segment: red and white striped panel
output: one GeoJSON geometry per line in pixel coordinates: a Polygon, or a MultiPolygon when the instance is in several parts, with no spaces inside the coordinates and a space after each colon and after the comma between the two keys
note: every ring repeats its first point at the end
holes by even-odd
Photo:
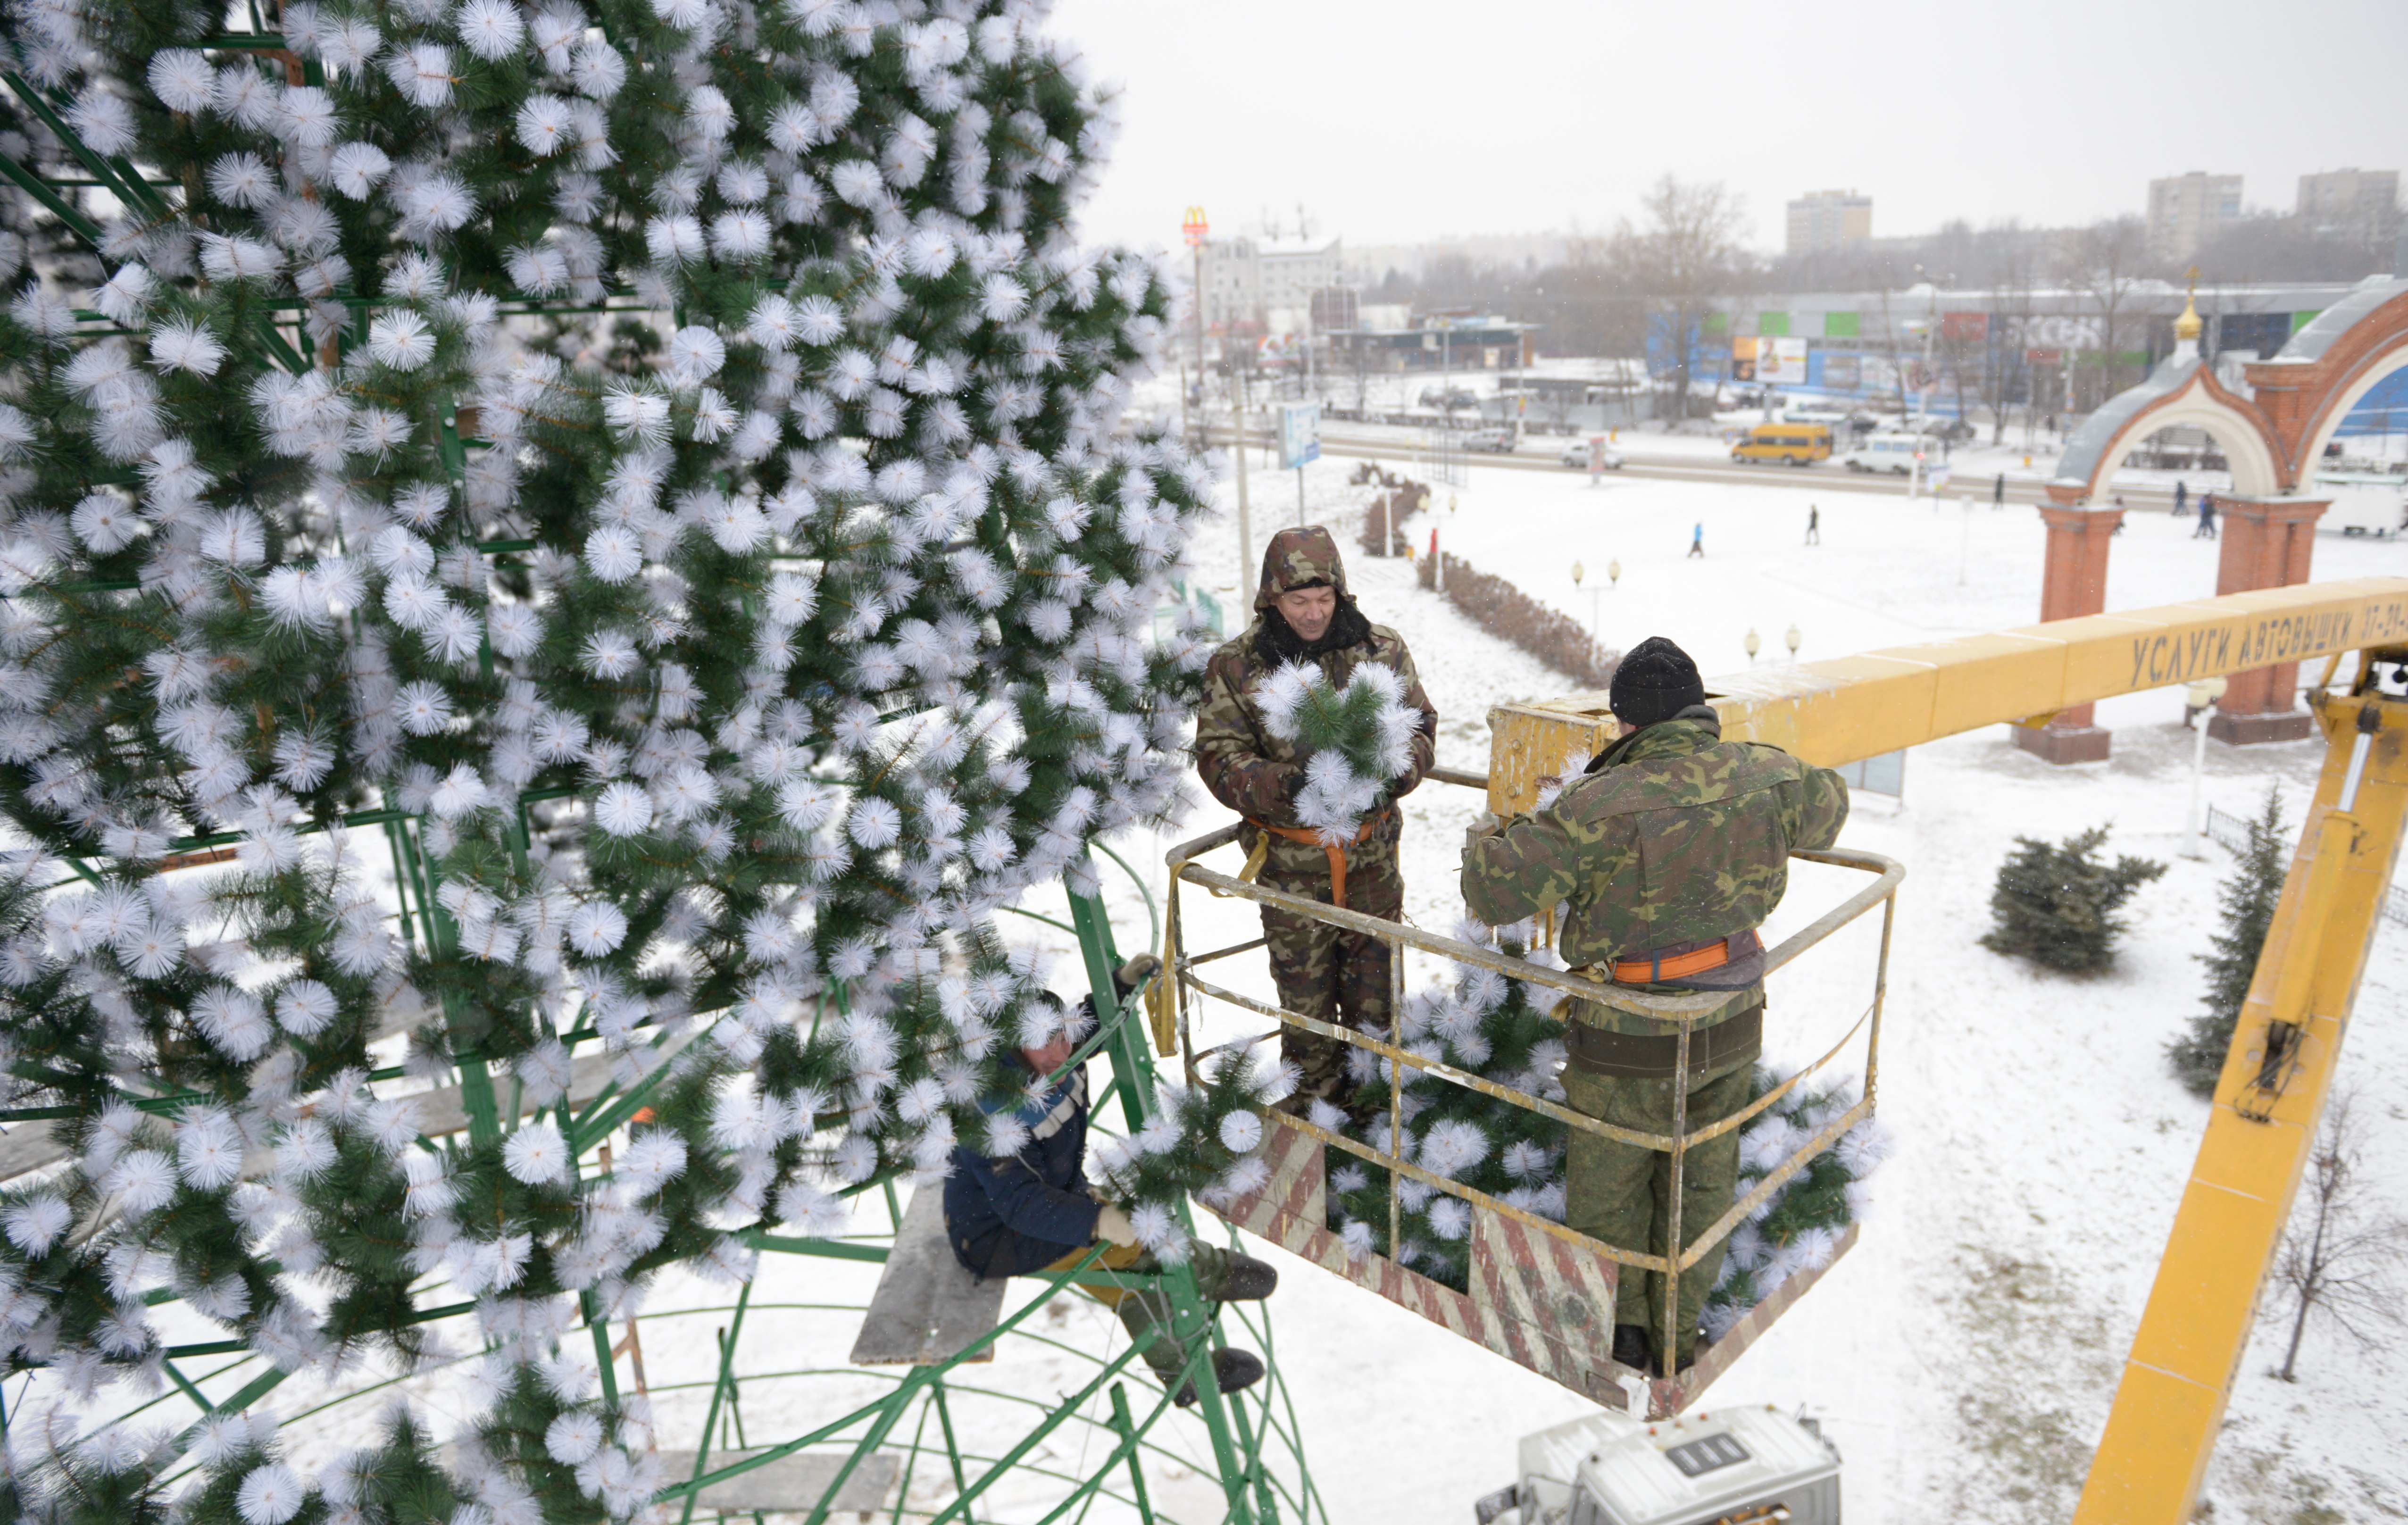
{"type": "MultiPolygon", "coordinates": [[[[1640,1385],[1641,1374],[1613,1363],[1610,1356],[1619,1264],[1599,1251],[1588,1249],[1486,1208],[1473,1208],[1470,1294],[1460,1293],[1376,1255],[1354,1260],[1326,1221],[1326,1146],[1277,1113],[1266,1114],[1265,1158],[1272,1172],[1262,1190],[1212,1209],[1231,1222],[1576,1392],[1612,1408],[1629,1407],[1626,1393],[1640,1385]]],[[[1796,1275],[1701,1353],[1694,1366],[1675,1378],[1646,1382],[1648,1418],[1669,1417],[1685,1408],[1825,1273],[1796,1275]]],[[[1840,1243],[1834,1260],[1856,1243],[1853,1226],[1840,1243]]]]}

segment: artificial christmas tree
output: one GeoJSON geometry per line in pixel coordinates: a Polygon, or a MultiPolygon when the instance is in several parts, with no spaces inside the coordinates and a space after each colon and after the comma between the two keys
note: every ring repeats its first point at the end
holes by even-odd
{"type": "MultiPolygon", "coordinates": [[[[1718,1282],[1706,1299],[1699,1319],[1708,1340],[1718,1339],[1747,1312],[1795,1274],[1823,1270],[1836,1256],[1850,1227],[1862,1221],[1871,1206],[1870,1178],[1891,1151],[1887,1133],[1869,1115],[1767,1197],[1731,1233],[1718,1282]]],[[[1763,1111],[1742,1133],[1741,1169],[1733,1188],[1733,1203],[1745,1200],[1779,1165],[1854,1106],[1853,1082],[1811,1088],[1802,1082],[1763,1111]]],[[[1752,1072],[1750,1102],[1761,1100],[1786,1078],[1760,1065],[1752,1072]]]]}
{"type": "MultiPolygon", "coordinates": [[[[1316,1101],[1310,1119],[1520,1209],[1562,1221],[1569,1126],[1512,1102],[1406,1067],[1401,1094],[1402,1129],[1392,1132],[1390,1064],[1360,1049],[1352,1049],[1354,1112],[1370,1121],[1357,1126],[1341,1108],[1316,1101]]],[[[1770,1195],[1733,1233],[1721,1280],[1705,1303],[1702,1324],[1714,1339],[1791,1275],[1828,1265],[1846,1231],[1870,1205],[1868,1179],[1889,1152],[1887,1138],[1868,1116],[1770,1195]]],[[[1417,991],[1406,1002],[1399,1032],[1406,1051],[1546,1101],[1564,1102],[1565,1027],[1532,1000],[1532,986],[1488,970],[1458,967],[1450,989],[1417,991]]],[[[1388,1171],[1332,1155],[1329,1175],[1329,1219],[1355,1258],[1379,1254],[1457,1290],[1469,1290],[1470,1212],[1464,1201],[1411,1178],[1398,1184],[1398,1248],[1389,1249],[1388,1171]]],[[[1743,1130],[1735,1203],[1855,1103],[1846,1085],[1816,1089],[1802,1083],[1768,1107],[1743,1130]]],[[[1460,939],[1527,957],[1534,928],[1528,923],[1495,929],[1467,919],[1455,931],[1460,939]]],[[[1750,1102],[1762,1099],[1785,1078],[1759,1065],[1752,1076],[1750,1102]]]]}
{"type": "MultiPolygon", "coordinates": [[[[144,1310],[173,1297],[286,1370],[423,1356],[423,1326],[470,1302],[489,1345],[488,1407],[447,1472],[406,1412],[373,1448],[312,1480],[232,1413],[149,1452],[70,1453],[6,1485],[27,1518],[116,1520],[165,1508],[152,1482],[179,1450],[204,1469],[181,1513],[198,1525],[424,1518],[472,1501],[498,1520],[645,1518],[659,1484],[644,1406],[611,1390],[600,1322],[672,1263],[741,1280],[763,1224],[826,1233],[835,1192],[986,1141],[979,1106],[1039,982],[996,934],[993,913],[1054,879],[1092,895],[1089,837],[1172,812],[1198,639],[1148,633],[1208,484],[1201,467],[1120,409],[1163,338],[1170,299],[1146,260],[1079,250],[1068,217],[1111,139],[1111,110],[1021,7],[696,0],[290,4],[222,15],[165,0],[70,0],[10,12],[0,274],[16,287],[0,336],[0,807],[24,841],[0,886],[0,1029],[17,1118],[46,1121],[75,1152],[65,1172],[6,1192],[0,1263],[11,1369],[46,1367],[79,1395],[121,1377],[162,1381],[163,1346],[144,1310]],[[437,1143],[393,1086],[455,1076],[469,1127],[437,1143]],[[566,1102],[573,1057],[612,1055],[614,1089],[580,1113],[566,1102]],[[579,1326],[593,1327],[603,1390],[558,1354],[579,1326]],[[380,890],[362,848],[378,832],[394,851],[396,904],[380,890]],[[609,1171],[590,1174],[595,1145],[635,1123],[609,1171]]],[[[1177,1106],[1182,1174],[1130,1173],[1143,1208],[1244,1166],[1225,1125],[1264,1089],[1242,1067],[1177,1106]]]]}
{"type": "MultiPolygon", "coordinates": [[[[1349,1048],[1354,1111],[1370,1121],[1358,1127],[1338,1107],[1317,1101],[1309,1115],[1317,1125],[1340,1131],[1509,1204],[1560,1220],[1564,1208],[1565,1126],[1552,1118],[1407,1066],[1401,1094],[1401,1127],[1392,1127],[1389,1062],[1358,1048],[1349,1048]]],[[[1532,1002],[1530,986],[1489,970],[1458,965],[1451,989],[1416,991],[1406,1002],[1399,1030],[1405,1050],[1540,1098],[1562,1102],[1559,1071],[1567,1053],[1562,1026],[1532,1002]]],[[[1381,1254],[1459,1290],[1468,1290],[1470,1216],[1465,1201],[1415,1180],[1401,1181],[1398,1247],[1389,1248],[1388,1171],[1333,1157],[1329,1187],[1331,1220],[1354,1256],[1381,1254]]],[[[1467,920],[1456,927],[1456,937],[1521,957],[1534,929],[1526,924],[1494,930],[1467,920]]]]}
{"type": "Polygon", "coordinates": [[[1404,682],[1393,669],[1373,661],[1357,664],[1343,687],[1333,685],[1318,668],[1299,659],[1277,669],[1261,684],[1258,700],[1264,723],[1279,740],[1294,742],[1306,756],[1303,783],[1294,802],[1298,820],[1330,847],[1355,841],[1363,817],[1381,804],[1387,785],[1412,769],[1412,742],[1424,712],[1406,704],[1404,682]]]}

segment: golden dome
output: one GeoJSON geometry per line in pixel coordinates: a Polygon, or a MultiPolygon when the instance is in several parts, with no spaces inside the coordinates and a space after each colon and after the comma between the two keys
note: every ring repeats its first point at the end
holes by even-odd
{"type": "Polygon", "coordinates": [[[2187,296],[2185,310],[2176,320],[2174,326],[2175,338],[2184,340],[2198,340],[2203,329],[2203,322],[2197,313],[2195,308],[2195,298],[2187,296]]]}

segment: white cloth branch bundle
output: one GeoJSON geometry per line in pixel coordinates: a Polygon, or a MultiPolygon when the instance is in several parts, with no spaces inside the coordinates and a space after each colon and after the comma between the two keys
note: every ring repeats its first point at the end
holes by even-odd
{"type": "Polygon", "coordinates": [[[1282,665],[1259,683],[1256,698],[1267,727],[1279,739],[1295,743],[1307,752],[1303,781],[1294,798],[1297,819],[1326,844],[1338,846],[1355,839],[1364,816],[1378,807],[1386,786],[1411,770],[1412,737],[1423,716],[1406,702],[1402,680],[1393,669],[1373,661],[1357,664],[1343,687],[1334,684],[1319,668],[1299,660],[1282,665]]]}
{"type": "MultiPolygon", "coordinates": [[[[1822,1271],[1836,1256],[1850,1226],[1863,1222],[1874,1204],[1870,1176],[1891,1152],[1891,1139],[1875,1117],[1860,1120],[1764,1201],[1731,1233],[1717,1282],[1700,1314],[1707,1338],[1719,1339],[1755,1306],[1796,1275],[1822,1271]]],[[[1847,1112],[1856,1101],[1856,1086],[1851,1078],[1827,1087],[1798,1086],[1742,1130],[1733,1201],[1742,1201],[1770,1173],[1847,1112]]],[[[1786,1077],[1759,1066],[1751,1082],[1758,1097],[1786,1077]]]]}

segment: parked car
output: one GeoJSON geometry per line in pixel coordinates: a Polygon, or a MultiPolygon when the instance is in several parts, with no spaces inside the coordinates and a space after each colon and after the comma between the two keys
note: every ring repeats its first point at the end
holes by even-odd
{"type": "Polygon", "coordinates": [[[1461,387],[1449,390],[1438,388],[1425,388],[1419,396],[1418,406],[1428,408],[1467,410],[1477,407],[1479,401],[1473,393],[1461,387]]]}
{"type": "Polygon", "coordinates": [[[1847,452],[1842,458],[1842,463],[1852,471],[1862,473],[1885,472],[1904,476],[1913,474],[1915,461],[1928,452],[1936,457],[1938,453],[1930,438],[1921,434],[1893,430],[1875,432],[1847,452]]]}
{"type": "Polygon", "coordinates": [[[1831,430],[1823,424],[1770,424],[1757,425],[1733,446],[1730,458],[1736,463],[1770,462],[1802,468],[1817,461],[1828,460],[1832,453],[1831,430]]]}
{"type": "MultiPolygon", "coordinates": [[[[1560,457],[1563,466],[1584,470],[1591,469],[1591,457],[1592,446],[1587,442],[1580,442],[1566,448],[1560,457]]],[[[1622,469],[1626,459],[1609,447],[1598,446],[1598,468],[1612,470],[1622,469]]]]}
{"type": "Polygon", "coordinates": [[[1518,443],[1516,431],[1509,427],[1492,427],[1472,431],[1464,436],[1461,448],[1467,451],[1509,453],[1514,451],[1518,443]]]}

